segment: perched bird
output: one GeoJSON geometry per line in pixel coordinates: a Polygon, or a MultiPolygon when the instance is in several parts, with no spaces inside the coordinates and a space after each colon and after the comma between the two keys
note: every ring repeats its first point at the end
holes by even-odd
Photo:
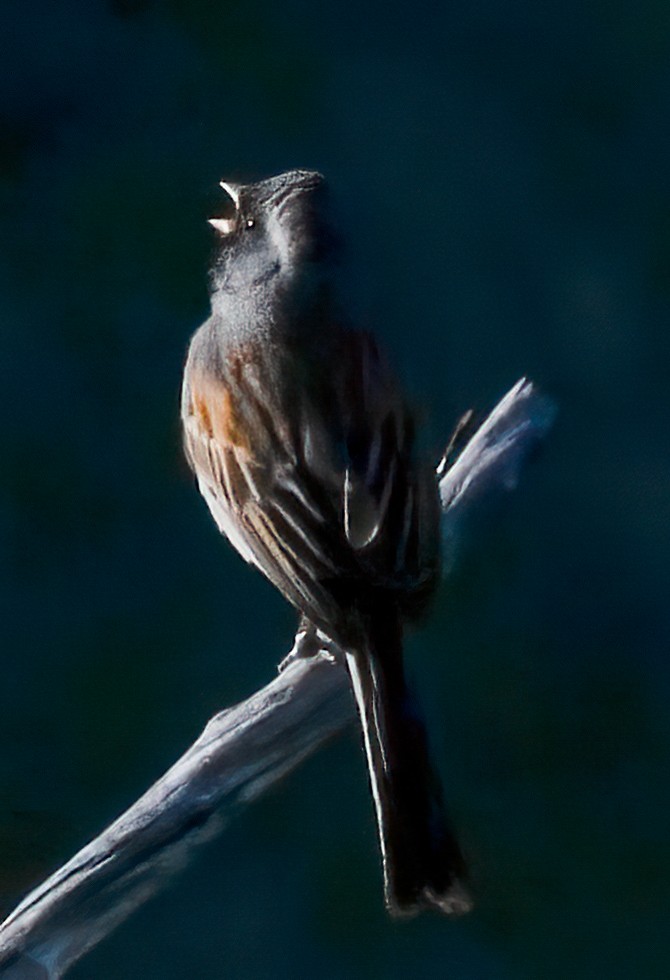
{"type": "Polygon", "coordinates": [[[222,184],[232,203],[229,216],[210,219],[221,240],[211,276],[211,315],[192,338],[184,373],[182,415],[186,453],[200,489],[219,528],[247,562],[258,567],[302,615],[304,630],[322,631],[344,652],[362,725],[383,859],[386,904],[393,915],[411,914],[427,906],[455,915],[469,909],[463,857],[445,818],[439,783],[430,761],[425,729],[405,683],[402,658],[403,623],[421,613],[435,587],[439,563],[439,503],[435,474],[416,450],[413,420],[396,381],[372,336],[351,326],[339,304],[334,273],[339,243],[329,221],[325,180],[315,171],[295,170],[249,185],[222,184]]]}

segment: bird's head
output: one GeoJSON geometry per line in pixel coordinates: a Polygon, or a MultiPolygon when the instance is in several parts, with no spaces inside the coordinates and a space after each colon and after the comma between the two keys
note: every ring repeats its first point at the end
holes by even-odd
{"type": "Polygon", "coordinates": [[[249,298],[255,293],[265,296],[266,300],[309,282],[322,279],[335,249],[335,237],[328,223],[325,180],[317,171],[292,170],[256,183],[236,184],[222,181],[221,185],[229,199],[227,211],[221,216],[210,218],[210,223],[219,235],[219,249],[212,272],[213,305],[216,309],[217,293],[221,302],[226,303],[226,295],[237,295],[249,298]]]}

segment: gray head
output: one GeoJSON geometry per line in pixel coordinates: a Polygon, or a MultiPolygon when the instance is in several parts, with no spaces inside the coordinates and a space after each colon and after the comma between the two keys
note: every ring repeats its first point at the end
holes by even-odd
{"type": "Polygon", "coordinates": [[[303,170],[293,170],[259,182],[245,185],[220,182],[230,199],[228,216],[209,219],[220,236],[220,249],[211,274],[213,310],[230,316],[236,301],[248,308],[249,304],[266,307],[279,299],[312,291],[311,286],[324,278],[335,239],[329,228],[325,211],[325,181],[318,172],[303,170]]]}

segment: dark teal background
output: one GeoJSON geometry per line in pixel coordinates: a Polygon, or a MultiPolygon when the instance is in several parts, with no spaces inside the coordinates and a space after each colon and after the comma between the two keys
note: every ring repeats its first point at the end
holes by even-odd
{"type": "Polygon", "coordinates": [[[340,195],[356,265],[350,290],[389,345],[428,415],[436,445],[465,408],[487,408],[523,373],[556,398],[561,414],[545,450],[488,534],[470,549],[409,653],[454,815],[473,868],[478,910],[458,923],[427,917],[397,925],[386,918],[362,753],[355,733],[324,750],[239,821],[174,885],[72,970],[73,980],[308,977],[487,980],[668,977],[669,648],[670,11],[656,0],[426,4],[114,0],[104,3],[5,0],[0,11],[0,246],[2,445],[0,492],[0,907],[3,911],[126,807],[194,739],[210,715],[266,683],[292,638],[293,614],[217,535],[182,460],[177,419],[181,367],[188,337],[207,313],[206,273],[213,237],[204,220],[220,203],[219,177],[255,178],[293,166],[320,168],[340,195]]]}

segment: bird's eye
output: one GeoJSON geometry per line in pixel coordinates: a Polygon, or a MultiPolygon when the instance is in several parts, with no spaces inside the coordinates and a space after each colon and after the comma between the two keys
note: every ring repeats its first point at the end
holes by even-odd
{"type": "Polygon", "coordinates": [[[249,229],[253,228],[255,224],[255,220],[252,218],[248,218],[246,221],[246,228],[249,229]]]}

